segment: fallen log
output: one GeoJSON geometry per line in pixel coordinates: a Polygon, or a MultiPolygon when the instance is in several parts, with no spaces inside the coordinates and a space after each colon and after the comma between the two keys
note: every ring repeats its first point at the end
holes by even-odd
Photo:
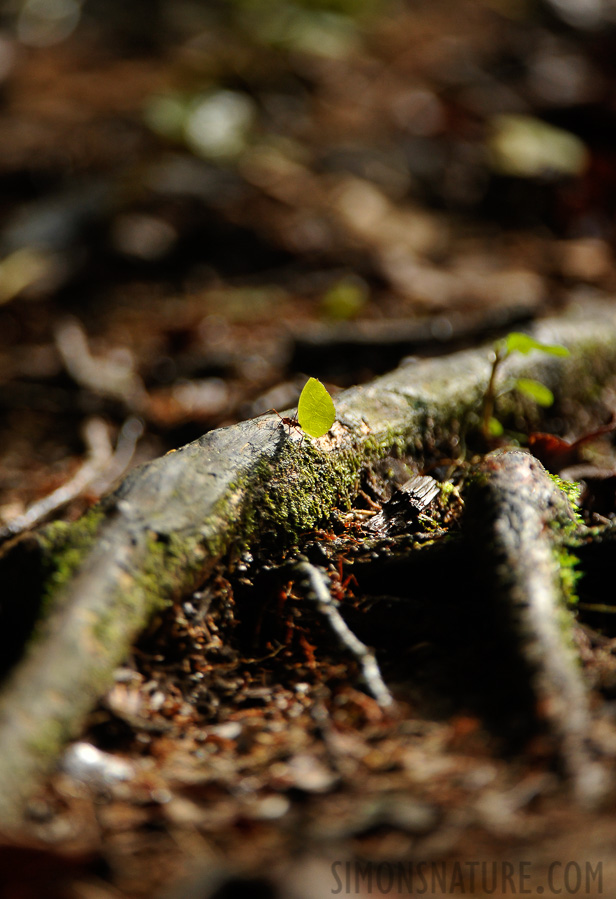
{"type": "MultiPolygon", "coordinates": [[[[85,715],[108,685],[114,669],[153,614],[203,580],[216,562],[227,555],[236,556],[262,539],[290,542],[325,519],[334,506],[351,503],[362,466],[389,453],[417,456],[438,446],[453,447],[464,429],[477,420],[490,369],[492,348],[485,347],[406,365],[366,386],[346,390],[336,398],[338,418],[328,435],[315,441],[305,440],[268,416],[216,431],[131,473],[117,490],[74,524],[56,523],[6,545],[0,559],[0,573],[5,590],[1,613],[6,623],[15,622],[17,644],[33,629],[24,655],[11,651],[5,669],[14,663],[0,695],[0,826],[17,827],[26,801],[38,779],[52,764],[66,741],[77,734],[85,715]],[[19,601],[25,613],[14,611],[19,601]]],[[[600,386],[610,383],[616,370],[616,310],[608,305],[546,321],[532,331],[537,340],[567,344],[572,354],[569,358],[533,357],[508,360],[509,371],[545,382],[571,415],[597,397],[600,386]]]]}

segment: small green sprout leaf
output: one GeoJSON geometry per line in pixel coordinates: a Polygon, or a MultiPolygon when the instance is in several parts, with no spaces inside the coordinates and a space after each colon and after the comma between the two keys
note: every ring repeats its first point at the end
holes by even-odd
{"type": "Polygon", "coordinates": [[[548,407],[552,405],[554,401],[554,396],[551,390],[546,386],[537,380],[525,378],[518,378],[515,385],[517,390],[533,399],[539,406],[548,407]]]}
{"type": "Polygon", "coordinates": [[[310,436],[316,438],[323,436],[331,427],[335,420],[336,415],[333,400],[324,385],[318,380],[311,377],[305,385],[301,393],[298,404],[298,419],[300,427],[310,436]]]}
{"type": "MultiPolygon", "coordinates": [[[[517,352],[525,355],[534,350],[550,355],[562,357],[566,357],[571,354],[566,347],[559,345],[545,344],[522,332],[511,332],[505,337],[495,342],[490,375],[484,396],[481,420],[481,430],[485,441],[489,443],[491,438],[501,436],[494,424],[494,411],[496,396],[497,373],[505,360],[512,354],[517,352]]],[[[519,378],[513,386],[530,397],[541,406],[551,406],[555,400],[551,391],[541,383],[533,379],[519,378]]]]}
{"type": "Polygon", "coordinates": [[[565,357],[570,355],[569,351],[566,347],[559,345],[553,345],[541,343],[528,335],[520,332],[510,332],[502,342],[504,349],[506,355],[516,352],[527,354],[534,350],[539,350],[547,354],[556,356],[565,357]]]}

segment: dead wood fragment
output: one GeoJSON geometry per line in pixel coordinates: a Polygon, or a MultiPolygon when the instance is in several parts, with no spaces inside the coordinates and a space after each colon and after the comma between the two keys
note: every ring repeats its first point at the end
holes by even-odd
{"type": "Polygon", "coordinates": [[[430,476],[413,476],[401,486],[383,506],[382,510],[370,520],[366,528],[382,536],[408,531],[418,519],[419,514],[427,508],[440,492],[440,487],[437,481],[430,476]]]}
{"type": "Polygon", "coordinates": [[[374,371],[383,371],[386,359],[389,364],[417,352],[423,355],[433,352],[451,351],[473,338],[478,342],[507,327],[517,329],[529,321],[535,310],[533,302],[483,309],[478,313],[467,310],[421,320],[391,318],[331,323],[303,323],[294,336],[292,366],[295,371],[311,371],[320,374],[343,372],[355,366],[359,357],[364,368],[374,371]]]}
{"type": "MultiPolygon", "coordinates": [[[[0,693],[0,823],[7,828],[18,824],[27,797],[40,776],[49,768],[68,738],[77,734],[84,717],[110,681],[113,672],[151,616],[173,597],[191,590],[224,554],[268,538],[288,543],[326,518],[333,507],[347,504],[358,490],[358,474],[365,463],[393,452],[415,455],[440,443],[450,451],[464,423],[476,419],[489,374],[491,350],[490,346],[403,366],[368,385],[346,391],[336,399],[338,419],[327,436],[313,442],[288,433],[276,417],[262,418],[215,431],[131,473],[116,492],[74,525],[57,524],[6,545],[0,558],[0,577],[5,588],[1,612],[20,603],[34,607],[46,596],[47,619],[0,693]],[[23,595],[27,578],[31,595],[23,595]]],[[[538,378],[566,403],[570,414],[597,396],[597,387],[610,381],[616,368],[616,308],[606,305],[542,323],[532,333],[540,341],[565,343],[572,351],[568,359],[525,357],[509,367],[514,374],[538,378]]]]}

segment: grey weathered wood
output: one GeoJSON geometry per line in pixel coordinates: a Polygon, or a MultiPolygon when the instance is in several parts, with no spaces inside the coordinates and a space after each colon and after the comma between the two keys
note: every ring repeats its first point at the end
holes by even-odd
{"type": "Polygon", "coordinates": [[[573,647],[567,591],[561,575],[561,554],[568,541],[583,529],[577,523],[574,511],[564,491],[557,486],[537,459],[519,450],[488,455],[477,467],[467,486],[465,517],[471,522],[466,538],[473,547],[476,567],[485,573],[487,600],[495,605],[497,614],[509,633],[509,643],[523,663],[534,715],[547,723],[549,731],[556,740],[556,750],[580,800],[587,802],[594,801],[604,791],[606,783],[602,769],[596,765],[587,746],[590,717],[587,692],[573,647]]]}
{"type": "MultiPolygon", "coordinates": [[[[38,587],[50,611],[0,693],[0,826],[14,826],[39,775],[50,767],[65,741],[77,733],[87,711],[109,682],[114,670],[147,620],[172,597],[190,589],[225,553],[238,553],[270,532],[275,539],[288,541],[325,518],[334,505],[352,500],[359,470],[368,461],[393,451],[414,455],[442,440],[446,444],[461,430],[463,421],[477,414],[489,373],[491,348],[485,347],[440,358],[410,363],[368,385],[347,390],[336,398],[338,420],[328,435],[315,442],[287,432],[276,417],[261,418],[216,431],[131,473],[115,493],[75,524],[51,526],[6,548],[0,561],[0,577],[16,591],[32,559],[44,574],[38,587]]],[[[540,378],[568,403],[570,410],[588,401],[616,370],[616,309],[610,305],[546,322],[533,330],[538,339],[567,343],[572,352],[571,358],[528,357],[511,362],[517,373],[540,378]]],[[[12,593],[4,597],[5,604],[18,601],[12,593]]]]}

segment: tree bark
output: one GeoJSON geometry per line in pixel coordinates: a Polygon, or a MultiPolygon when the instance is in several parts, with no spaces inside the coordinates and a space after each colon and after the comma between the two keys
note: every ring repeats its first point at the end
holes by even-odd
{"type": "Polygon", "coordinates": [[[604,793],[606,784],[604,773],[594,761],[587,745],[590,716],[587,691],[574,650],[572,635],[573,616],[568,605],[568,582],[564,568],[574,560],[565,550],[586,529],[577,522],[575,513],[566,494],[547,473],[539,461],[527,453],[509,451],[489,455],[478,465],[468,484],[464,517],[471,526],[465,529],[465,539],[470,547],[471,562],[483,582],[483,600],[493,617],[493,637],[501,655],[511,655],[504,677],[518,679],[518,691],[527,690],[530,707],[526,714],[545,723],[556,744],[556,752],[579,800],[591,804],[604,793]]]}

